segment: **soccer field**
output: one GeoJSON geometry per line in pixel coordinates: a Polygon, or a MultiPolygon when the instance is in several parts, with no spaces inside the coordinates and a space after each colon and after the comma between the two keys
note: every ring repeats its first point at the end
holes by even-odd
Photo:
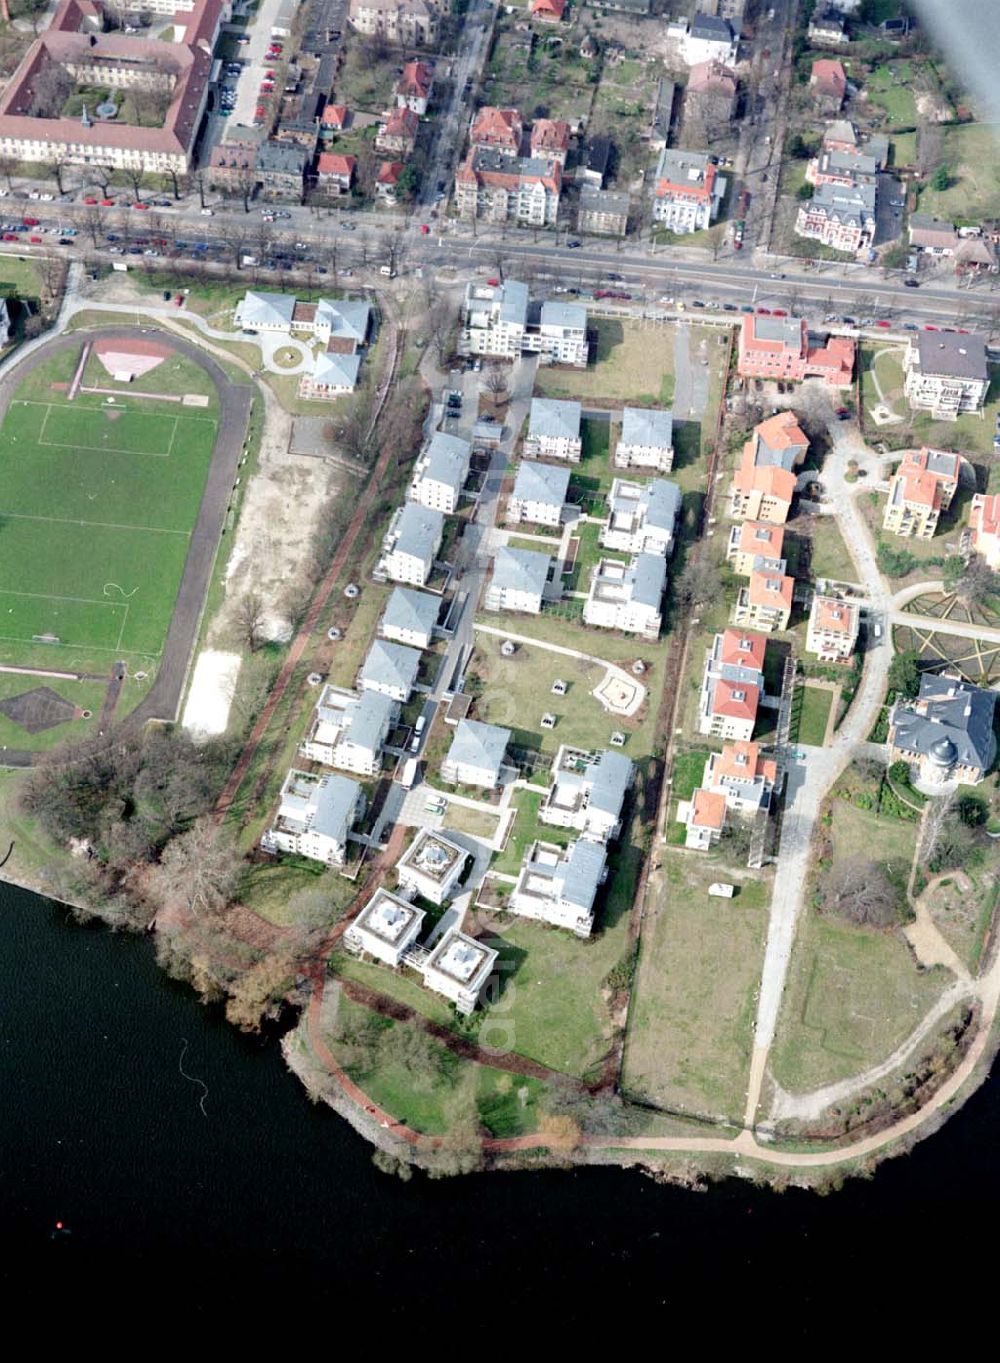
{"type": "Polygon", "coordinates": [[[63,353],[22,381],[0,423],[0,659],[8,662],[106,674],[115,659],[125,659],[131,671],[155,667],[170,620],[215,441],[218,403],[199,409],[164,400],[137,398],[125,385],[114,384],[114,397],[80,391],[71,403],[64,392],[73,366],[63,353]]]}

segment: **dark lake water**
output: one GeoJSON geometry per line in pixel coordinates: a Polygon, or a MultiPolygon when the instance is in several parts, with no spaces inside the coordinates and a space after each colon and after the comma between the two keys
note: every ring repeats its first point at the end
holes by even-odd
{"type": "Polygon", "coordinates": [[[799,1192],[776,1195],[733,1180],[700,1195],[657,1185],[632,1171],[605,1170],[483,1176],[432,1182],[418,1174],[407,1186],[373,1170],[369,1148],[334,1113],[312,1106],[283,1064],[276,1044],[242,1037],[156,968],[149,941],[76,926],[59,907],[0,884],[0,1235],[0,1285],[57,1288],[183,1286],[186,1316],[209,1315],[253,1291],[304,1287],[313,1296],[411,1318],[454,1293],[498,1294],[509,1305],[555,1311],[559,1320],[587,1320],[610,1293],[629,1303],[628,1312],[689,1310],[717,1300],[721,1283],[730,1309],[777,1292],[797,1338],[817,1331],[814,1307],[840,1298],[847,1279],[900,1285],[929,1263],[956,1273],[965,1294],[988,1265],[970,1250],[978,1227],[991,1238],[1000,1202],[1000,1089],[994,1078],[938,1135],[875,1176],[825,1198],[799,1192]],[[202,1090],[178,1072],[182,1049],[185,1068],[208,1086],[205,1117],[198,1106],[202,1090]],[[73,1234],[50,1237],[57,1219],[73,1234]]]}

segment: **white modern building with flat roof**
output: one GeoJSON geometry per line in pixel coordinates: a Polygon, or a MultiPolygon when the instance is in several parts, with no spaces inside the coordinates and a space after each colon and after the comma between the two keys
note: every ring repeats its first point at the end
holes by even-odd
{"type": "Polygon", "coordinates": [[[567,498],[570,475],[568,468],[549,465],[523,460],[519,465],[513,490],[508,501],[506,519],[511,524],[526,522],[559,527],[567,498]]]}
{"type": "Polygon", "coordinates": [[[394,515],[383,543],[383,555],[378,566],[381,575],[393,581],[418,587],[426,584],[432,574],[434,560],[442,541],[444,522],[444,513],[413,502],[406,502],[394,515]]]}
{"type": "Polygon", "coordinates": [[[526,457],[558,459],[577,464],[581,459],[582,443],[580,428],[582,408],[580,402],[536,397],[531,402],[528,430],[525,440],[523,452],[526,457]]]}
{"type": "Polygon", "coordinates": [[[599,543],[606,548],[634,554],[649,553],[669,558],[674,549],[676,528],[681,510],[682,501],[679,487],[669,480],[655,479],[643,484],[614,478],[608,499],[609,517],[599,536],[599,543]]]}
{"type": "Polygon", "coordinates": [[[586,309],[582,305],[555,302],[531,303],[527,285],[514,279],[494,285],[472,282],[467,286],[458,349],[460,354],[490,356],[512,360],[526,354],[538,354],[542,361],[586,367],[589,355],[586,309]]]}
{"type": "Polygon", "coordinates": [[[293,769],[288,774],[282,787],[276,818],[261,838],[262,849],[272,853],[282,851],[298,855],[330,865],[341,865],[346,859],[348,833],[365,812],[365,792],[357,782],[338,775],[317,776],[293,769]]]}
{"type": "Polygon", "coordinates": [[[362,690],[376,692],[403,704],[409,700],[418,676],[421,655],[419,651],[397,643],[376,638],[370,646],[359,675],[359,684],[362,690]]]}
{"type": "Polygon", "coordinates": [[[440,432],[435,432],[414,466],[413,477],[406,495],[413,501],[446,514],[452,514],[457,510],[462,490],[468,476],[471,452],[471,442],[440,432]]]}
{"type": "Polygon", "coordinates": [[[982,408],[990,382],[985,340],[983,335],[920,331],[910,339],[904,359],[904,393],[911,408],[929,411],[935,419],[955,420],[962,412],[977,412],[982,408]]]}
{"type": "Polygon", "coordinates": [[[396,865],[400,885],[409,891],[437,905],[443,904],[457,887],[470,855],[464,848],[443,834],[426,828],[421,828],[396,865]]]}
{"type": "Polygon", "coordinates": [[[440,610],[440,598],[431,594],[396,586],[390,596],[380,623],[380,631],[384,638],[423,650],[430,647],[440,610]]]}
{"type": "Polygon", "coordinates": [[[640,553],[627,564],[619,560],[601,559],[593,571],[590,588],[583,610],[583,619],[586,624],[604,628],[617,629],[653,640],[658,637],[662,621],[661,604],[667,578],[666,561],[659,555],[640,553]]]}
{"type": "Polygon", "coordinates": [[[492,788],[499,784],[506,750],[511,738],[511,731],[502,727],[463,718],[458,724],[449,752],[441,767],[442,778],[451,783],[492,788]]]}
{"type": "Polygon", "coordinates": [[[300,748],[302,755],[309,760],[366,776],[376,775],[381,769],[381,750],[399,715],[399,707],[395,700],[372,691],[353,692],[327,684],[320,695],[310,732],[300,748]]]}
{"type": "Polygon", "coordinates": [[[500,547],[495,555],[492,576],[484,596],[484,609],[539,614],[553,566],[553,558],[545,553],[500,547]]]}
{"type": "Polygon", "coordinates": [[[383,888],[379,887],[343,935],[345,948],[354,954],[371,956],[394,968],[400,966],[407,951],[416,942],[426,916],[425,911],[383,888]]]}
{"type": "Polygon", "coordinates": [[[423,982],[426,987],[450,999],[459,1013],[470,1014],[479,1003],[483,990],[491,975],[499,953],[453,927],[447,931],[423,965],[423,982]]]}
{"type": "Polygon", "coordinates": [[[614,451],[614,462],[617,468],[646,468],[667,473],[672,467],[674,459],[673,436],[673,416],[670,410],[627,407],[623,408],[620,435],[614,451]]]}
{"type": "Polygon", "coordinates": [[[539,820],[545,824],[576,829],[583,838],[604,842],[616,838],[620,832],[622,808],[633,774],[633,762],[622,754],[607,749],[592,754],[562,744],[552,765],[553,783],[539,812],[539,820]]]}
{"type": "Polygon", "coordinates": [[[580,839],[565,848],[539,841],[534,842],[527,853],[515,887],[508,901],[510,912],[570,930],[580,937],[589,937],[594,919],[594,904],[598,890],[606,875],[606,849],[602,843],[580,839]]]}

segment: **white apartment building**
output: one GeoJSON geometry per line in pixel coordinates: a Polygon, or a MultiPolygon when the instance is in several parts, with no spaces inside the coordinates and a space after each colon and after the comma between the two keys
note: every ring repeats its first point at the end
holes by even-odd
{"type": "Polygon", "coordinates": [[[455,1005],[458,1012],[467,1015],[474,1010],[491,975],[498,955],[496,950],[483,946],[479,941],[452,927],[445,934],[423,965],[423,982],[426,987],[450,999],[455,1005]]]}
{"type": "Polygon", "coordinates": [[[413,501],[446,514],[452,514],[457,510],[462,490],[468,476],[471,453],[471,442],[440,432],[435,432],[414,466],[413,477],[407,496],[413,501]]]}
{"type": "Polygon", "coordinates": [[[831,597],[817,594],[813,600],[808,623],[806,646],[807,651],[818,655],[821,662],[836,662],[846,660],[853,654],[858,637],[860,621],[860,610],[858,604],[831,597]]]}
{"type": "Polygon", "coordinates": [[[282,787],[276,819],[261,838],[261,848],[268,853],[283,851],[330,865],[342,865],[346,859],[348,834],[363,815],[366,803],[363,789],[358,783],[338,775],[315,776],[292,768],[288,774],[282,787]]]}
{"type": "Polygon", "coordinates": [[[646,468],[661,472],[670,472],[674,460],[672,411],[664,410],[627,407],[623,409],[620,436],[615,448],[614,463],[617,468],[646,468]]]}
{"type": "Polygon", "coordinates": [[[404,957],[419,937],[426,912],[380,886],[346,931],[343,938],[345,948],[354,954],[370,956],[396,969],[404,963],[404,957]]]}
{"type": "Polygon", "coordinates": [[[929,411],[937,419],[955,419],[961,412],[977,412],[982,408],[990,382],[986,354],[985,339],[982,335],[919,331],[911,338],[904,359],[904,393],[911,408],[929,411]]]}
{"type": "Polygon", "coordinates": [[[545,553],[500,547],[495,555],[492,575],[484,596],[484,609],[491,610],[539,614],[553,567],[553,558],[545,553]]]}
{"type": "Polygon", "coordinates": [[[603,842],[617,838],[620,832],[622,809],[633,775],[633,762],[622,754],[607,749],[591,754],[562,744],[551,767],[553,782],[539,811],[539,820],[544,824],[575,829],[583,838],[603,842]]]}
{"type": "Polygon", "coordinates": [[[570,476],[570,469],[523,460],[519,466],[513,490],[508,501],[506,519],[511,525],[526,522],[559,527],[566,502],[570,476]]]}
{"type": "Polygon", "coordinates": [[[712,648],[707,655],[699,706],[698,728],[700,733],[734,741],[751,741],[764,686],[763,668],[766,646],[766,637],[744,630],[728,629],[714,637],[712,648]]]}
{"type": "Polygon", "coordinates": [[[444,525],[444,516],[441,512],[413,502],[408,502],[396,510],[383,543],[383,555],[378,566],[378,572],[383,577],[399,583],[421,587],[428,582],[432,574],[434,560],[442,540],[444,525]]]}
{"type": "Polygon", "coordinates": [[[470,855],[463,847],[443,834],[427,828],[421,828],[396,865],[400,885],[408,891],[439,906],[449,899],[458,885],[470,855]]]}
{"type": "Polygon", "coordinates": [[[327,683],[318,701],[312,726],[299,750],[306,759],[350,771],[359,775],[372,776],[380,773],[382,748],[399,715],[399,706],[393,699],[372,691],[363,691],[360,695],[327,683]]]}
{"type": "Polygon", "coordinates": [[[585,367],[589,356],[586,309],[578,304],[546,302],[531,304],[527,285],[515,280],[505,280],[502,284],[490,285],[473,282],[467,285],[463,310],[463,321],[458,346],[459,354],[491,356],[514,360],[525,354],[538,354],[541,361],[585,367]]]}
{"type": "Polygon", "coordinates": [[[608,499],[609,517],[599,536],[599,543],[606,548],[632,554],[647,553],[669,558],[674,550],[676,528],[681,511],[682,501],[680,489],[676,484],[664,479],[654,479],[644,484],[614,478],[608,499]]]}
{"type": "Polygon", "coordinates": [[[658,223],[675,234],[687,234],[708,228],[716,219],[725,194],[726,182],[706,153],[664,148],[660,155],[655,177],[653,216],[658,223]]]}
{"type": "Polygon", "coordinates": [[[445,781],[456,784],[493,788],[499,785],[506,750],[511,738],[511,731],[502,727],[467,719],[459,720],[447,757],[442,763],[441,776],[445,781]]]}
{"type": "Polygon", "coordinates": [[[666,560],[658,554],[639,553],[627,564],[617,560],[601,559],[593,571],[590,588],[583,610],[584,623],[603,628],[616,629],[652,640],[658,637],[662,623],[661,604],[667,578],[666,560]]]}
{"type": "Polygon", "coordinates": [[[428,47],[437,44],[440,32],[440,10],[436,0],[349,0],[348,19],[351,27],[366,35],[381,35],[392,43],[408,47],[428,47]]]}
{"type": "Polygon", "coordinates": [[[549,458],[575,463],[580,461],[582,449],[580,430],[582,407],[579,401],[563,400],[535,397],[530,406],[528,431],[524,442],[523,455],[532,459],[549,458]]]}
{"type": "Polygon", "coordinates": [[[360,689],[384,696],[404,705],[410,698],[418,677],[421,655],[419,651],[401,644],[376,637],[371,644],[359,674],[360,689]]]}
{"type": "Polygon", "coordinates": [[[716,16],[699,12],[694,15],[681,36],[680,53],[685,63],[690,67],[713,60],[731,66],[737,62],[741,26],[739,22],[731,22],[716,16]]]}
{"type": "Polygon", "coordinates": [[[533,843],[526,854],[518,879],[507,906],[511,912],[567,929],[583,939],[591,935],[594,919],[594,904],[598,890],[606,876],[606,849],[603,843],[581,839],[565,848],[539,841],[533,843]]]}
{"type": "Polygon", "coordinates": [[[474,148],[457,170],[454,183],[454,202],[460,218],[498,223],[513,222],[535,227],[553,226],[557,222],[562,180],[561,165],[556,161],[547,159],[511,157],[499,150],[474,148]]]}
{"type": "Polygon", "coordinates": [[[440,611],[441,602],[439,597],[404,587],[396,587],[390,596],[380,623],[380,632],[384,638],[423,650],[430,647],[440,611]]]}

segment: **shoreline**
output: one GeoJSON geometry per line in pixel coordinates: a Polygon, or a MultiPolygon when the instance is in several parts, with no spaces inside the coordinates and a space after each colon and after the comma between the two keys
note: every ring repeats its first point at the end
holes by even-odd
{"type": "MultiPolygon", "coordinates": [[[[821,1192],[840,1186],[847,1176],[868,1176],[885,1160],[907,1153],[915,1144],[935,1134],[986,1081],[1000,1047],[995,1008],[987,1020],[981,1012],[971,1041],[956,1056],[956,1063],[920,1108],[895,1119],[879,1131],[841,1146],[810,1150],[806,1140],[790,1141],[797,1149],[759,1143],[753,1130],[745,1128],[732,1139],[719,1137],[583,1135],[568,1141],[546,1132],[507,1138],[481,1137],[475,1149],[452,1146],[448,1134],[432,1137],[413,1130],[380,1109],[334,1062],[335,1070],[316,1055],[310,1024],[323,1007],[326,973],[312,981],[308,1000],[285,1000],[298,1010],[298,1021],[283,1034],[280,1044],[284,1064],[303,1086],[313,1102],[323,1101],[385,1158],[385,1171],[399,1173],[401,1165],[414,1166],[436,1176],[473,1172],[515,1172],[521,1169],[586,1167],[611,1164],[640,1171],[694,1190],[708,1181],[729,1177],[749,1178],[779,1190],[790,1185],[821,1192]]],[[[88,920],[96,919],[108,930],[122,931],[121,923],[111,924],[95,906],[51,894],[42,882],[0,873],[0,880],[55,903],[88,920]]],[[[129,927],[129,931],[148,934],[156,928],[129,927]]]]}

